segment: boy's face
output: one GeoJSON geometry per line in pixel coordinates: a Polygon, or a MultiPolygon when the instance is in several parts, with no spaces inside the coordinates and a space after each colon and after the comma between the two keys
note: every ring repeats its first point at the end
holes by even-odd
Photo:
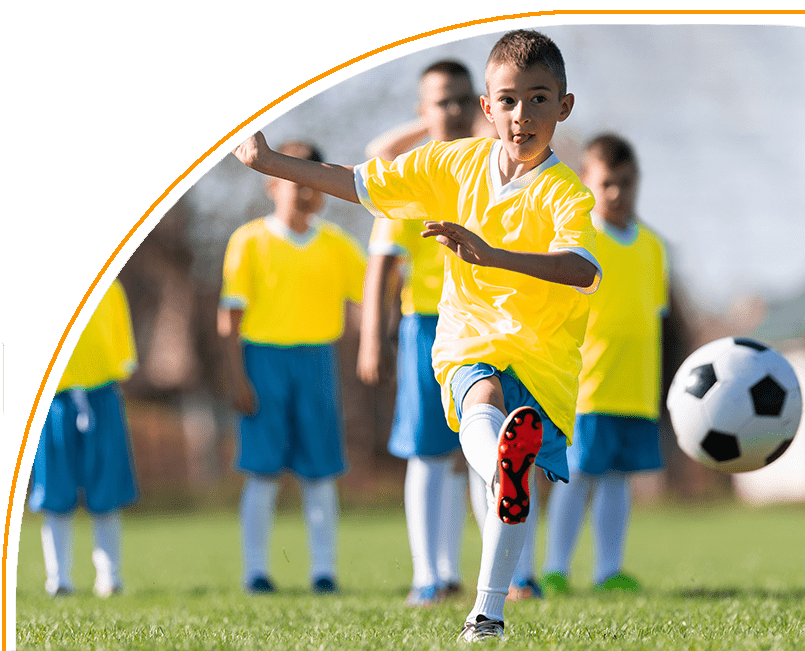
{"type": "Polygon", "coordinates": [[[581,180],[592,192],[596,200],[595,211],[604,221],[620,228],[626,228],[633,218],[634,208],[638,182],[638,176],[635,164],[628,162],[612,167],[598,157],[591,156],[584,161],[581,180]]]}
{"type": "Polygon", "coordinates": [[[486,74],[488,95],[481,97],[482,108],[488,120],[494,124],[506,153],[512,162],[528,164],[534,168],[549,156],[549,145],[557,123],[565,120],[572,110],[574,99],[572,94],[560,95],[559,85],[553,74],[545,67],[538,64],[521,71],[508,63],[490,66],[486,74]]]}
{"type": "Polygon", "coordinates": [[[432,139],[446,142],[472,135],[472,129],[477,110],[477,95],[473,90],[470,80],[462,75],[452,75],[441,72],[430,72],[420,81],[420,95],[419,114],[423,123],[432,139]]]}
{"type": "Polygon", "coordinates": [[[311,217],[317,213],[323,208],[324,200],[322,193],[311,188],[280,178],[270,177],[267,181],[267,190],[275,205],[276,213],[283,216],[300,218],[311,217]]]}

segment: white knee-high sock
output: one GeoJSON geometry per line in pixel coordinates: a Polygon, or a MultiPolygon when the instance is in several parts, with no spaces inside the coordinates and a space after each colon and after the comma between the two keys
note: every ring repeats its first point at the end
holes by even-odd
{"type": "Polygon", "coordinates": [[[512,578],[512,584],[518,584],[534,576],[535,559],[536,551],[536,534],[539,518],[539,497],[536,485],[536,467],[532,467],[529,474],[530,490],[530,509],[525,523],[527,528],[523,548],[512,578]]]}
{"type": "Polygon", "coordinates": [[[505,415],[494,406],[482,403],[473,406],[463,414],[460,426],[459,434],[462,450],[468,463],[481,477],[487,486],[491,485],[497,469],[497,446],[501,428],[505,420],[505,415]]]}
{"type": "Polygon", "coordinates": [[[547,517],[547,534],[546,557],[543,569],[544,573],[557,572],[568,575],[570,571],[570,562],[586,512],[588,497],[594,481],[594,476],[576,471],[571,471],[569,484],[558,482],[553,486],[548,500],[547,517]]]}
{"type": "Polygon", "coordinates": [[[483,532],[487,511],[487,506],[486,485],[482,477],[470,467],[468,467],[468,474],[470,501],[474,517],[481,533],[483,532]]]}
{"type": "Polygon", "coordinates": [[[525,541],[528,527],[527,523],[513,525],[505,524],[495,515],[496,503],[491,487],[497,468],[497,448],[500,431],[506,416],[492,405],[478,403],[463,414],[460,430],[460,441],[469,465],[482,477],[487,486],[487,507],[483,530],[481,563],[478,580],[476,602],[467,619],[482,614],[491,619],[502,620],[505,601],[511,581],[525,541]]]}
{"type": "Polygon", "coordinates": [[[625,473],[612,471],[606,473],[599,478],[597,487],[593,495],[591,509],[591,521],[593,526],[595,555],[593,578],[594,582],[600,583],[621,570],[631,504],[631,492],[629,478],[625,473]]]}
{"type": "Polygon", "coordinates": [[[253,477],[247,477],[244,482],[240,504],[240,519],[244,568],[243,581],[247,585],[258,576],[269,576],[268,565],[270,535],[273,527],[279,483],[275,480],[253,477]]]}
{"type": "Polygon", "coordinates": [[[438,554],[437,566],[439,583],[444,584],[457,584],[461,582],[461,552],[467,513],[467,490],[468,482],[466,473],[448,470],[445,477],[442,493],[442,504],[439,525],[438,554]]]}
{"type": "Polygon", "coordinates": [[[451,460],[449,456],[431,457],[414,456],[408,459],[404,489],[404,499],[409,540],[413,566],[412,587],[419,588],[437,584],[438,580],[438,569],[437,564],[439,544],[440,519],[447,476],[450,471],[451,460]]]}
{"type": "Polygon", "coordinates": [[[490,487],[488,491],[488,510],[483,533],[481,562],[478,579],[476,600],[474,606],[467,619],[472,621],[479,613],[491,619],[502,620],[505,601],[528,531],[528,522],[514,525],[503,523],[499,518],[494,516],[496,500],[490,487]]]}
{"type": "Polygon", "coordinates": [[[52,595],[60,588],[73,590],[71,575],[73,559],[73,514],[59,514],[45,511],[41,532],[46,575],[45,587],[48,593],[52,595]]]}
{"type": "Polygon", "coordinates": [[[308,545],[310,557],[309,577],[312,581],[323,577],[336,578],[336,566],[339,511],[337,490],[335,480],[329,478],[313,481],[305,480],[300,483],[304,514],[308,535],[308,545]]]}
{"type": "Polygon", "coordinates": [[[113,511],[102,515],[92,516],[94,544],[92,558],[96,571],[95,590],[101,594],[107,594],[122,587],[122,580],[120,574],[120,550],[122,534],[122,524],[119,511],[113,511]]]}

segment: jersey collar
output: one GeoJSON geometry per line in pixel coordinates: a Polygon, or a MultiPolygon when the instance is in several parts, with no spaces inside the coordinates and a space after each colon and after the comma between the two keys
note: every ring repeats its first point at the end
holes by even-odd
{"type": "Polygon", "coordinates": [[[500,201],[509,197],[520,190],[528,186],[543,172],[547,169],[560,162],[555,153],[551,152],[551,155],[542,163],[522,176],[503,184],[500,171],[499,162],[499,158],[502,146],[501,140],[495,140],[490,150],[488,159],[489,173],[494,197],[496,201],[500,201]]]}
{"type": "Polygon", "coordinates": [[[275,235],[295,246],[299,248],[305,248],[315,238],[320,229],[319,217],[315,217],[311,219],[309,229],[303,234],[299,234],[292,230],[275,216],[272,214],[265,216],[264,221],[267,229],[275,235]]]}

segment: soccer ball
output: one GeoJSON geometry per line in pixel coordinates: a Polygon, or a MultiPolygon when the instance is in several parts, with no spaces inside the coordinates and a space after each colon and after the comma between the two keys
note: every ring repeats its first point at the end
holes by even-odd
{"type": "Polygon", "coordinates": [[[713,469],[730,473],[755,470],[771,463],[782,455],[791,443],[799,425],[802,409],[801,391],[793,368],[783,356],[768,346],[749,338],[729,337],[711,342],[694,351],[677,370],[668,393],[667,404],[679,447],[691,458],[713,469]]]}

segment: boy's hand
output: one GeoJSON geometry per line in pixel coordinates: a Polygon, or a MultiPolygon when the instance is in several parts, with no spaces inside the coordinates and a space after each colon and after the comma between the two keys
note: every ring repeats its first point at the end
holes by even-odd
{"type": "Polygon", "coordinates": [[[232,153],[245,165],[251,168],[256,168],[256,163],[267,155],[271,153],[271,149],[269,148],[262,132],[258,131],[237,147],[232,153]]]}
{"type": "Polygon", "coordinates": [[[436,241],[452,250],[460,259],[466,262],[483,266],[489,266],[494,255],[495,249],[487,244],[482,238],[456,223],[427,221],[423,223],[426,230],[421,233],[422,237],[435,237],[436,241]]]}
{"type": "Polygon", "coordinates": [[[246,415],[253,415],[257,412],[255,395],[251,384],[243,374],[233,382],[233,405],[236,410],[246,415]]]}

